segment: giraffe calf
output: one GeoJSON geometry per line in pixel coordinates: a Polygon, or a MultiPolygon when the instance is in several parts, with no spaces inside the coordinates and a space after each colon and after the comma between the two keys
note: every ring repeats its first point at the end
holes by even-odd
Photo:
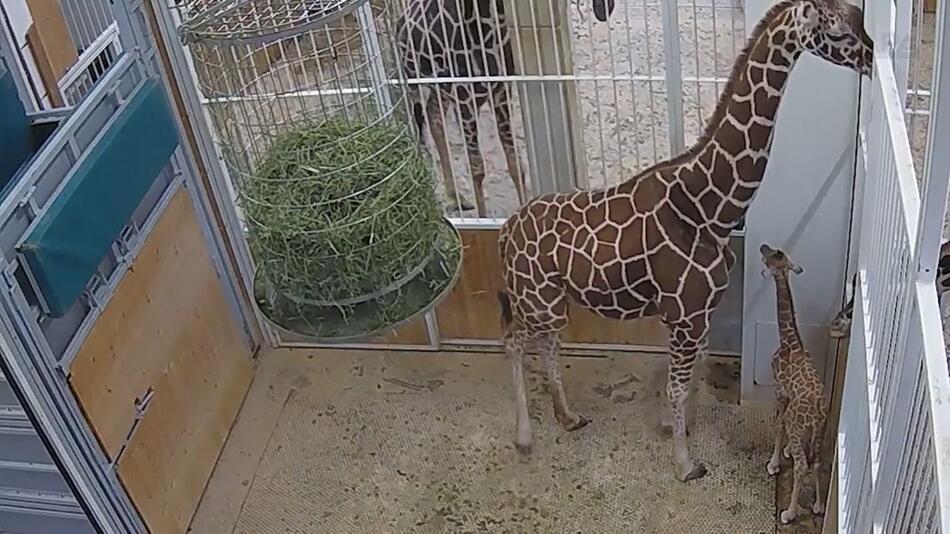
{"type": "Polygon", "coordinates": [[[787,435],[787,444],[783,451],[794,460],[794,481],[789,507],[780,514],[781,521],[786,524],[794,520],[799,512],[799,497],[802,480],[811,472],[815,481],[816,500],[812,508],[815,515],[824,513],[824,502],[820,480],[821,451],[827,417],[824,384],[808,352],[804,347],[798,328],[789,281],[789,272],[800,274],[803,270],[792,262],[784,252],[761,245],[762,260],[774,278],[777,295],[777,312],[780,337],[780,346],[773,356],[771,364],[777,392],[776,429],[775,447],[767,468],[769,475],[775,475],[780,471],[783,442],[787,435]]]}

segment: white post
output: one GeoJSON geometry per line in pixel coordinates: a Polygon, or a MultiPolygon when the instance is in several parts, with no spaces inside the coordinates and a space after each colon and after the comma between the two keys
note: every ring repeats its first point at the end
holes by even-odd
{"type": "Polygon", "coordinates": [[[679,0],[662,0],[663,40],[664,44],[665,78],[667,101],[668,125],[671,154],[680,154],[685,148],[685,143],[682,76],[680,40],[680,33],[677,4],[679,0]]]}
{"type": "MultiPolygon", "coordinates": [[[[584,160],[583,137],[575,125],[580,124],[573,82],[565,81],[519,82],[519,95],[526,138],[532,193],[540,194],[573,190],[587,185],[586,164],[584,160]]],[[[511,42],[517,75],[560,75],[573,73],[571,42],[567,18],[568,0],[507,0],[506,11],[513,33],[511,42]]]]}
{"type": "Polygon", "coordinates": [[[369,62],[369,68],[373,93],[380,115],[389,115],[392,111],[393,105],[388,84],[388,78],[378,34],[378,30],[371,3],[366,2],[356,10],[362,44],[369,62]]]}
{"type": "Polygon", "coordinates": [[[934,71],[931,87],[932,94],[931,101],[929,133],[922,194],[922,208],[918,226],[919,232],[918,249],[918,273],[921,281],[931,282],[935,279],[937,258],[942,241],[950,177],[950,94],[950,65],[944,56],[944,45],[950,42],[950,25],[947,20],[948,12],[946,1],[938,1],[936,19],[934,71]]]}
{"type": "MultiPolygon", "coordinates": [[[[762,185],[747,215],[743,298],[742,401],[771,400],[774,390],[770,359],[779,342],[776,319],[774,282],[761,276],[762,265],[759,247],[763,242],[786,250],[806,271],[792,281],[801,332],[806,346],[825,375],[827,387],[831,388],[838,344],[828,337],[827,325],[844,303],[841,297],[850,278],[846,278],[854,186],[859,77],[856,73],[829,63],[806,52],[799,60],[790,78],[777,116],[770,159],[762,185]]],[[[753,27],[773,4],[773,0],[747,0],[746,27],[753,27]]]]}

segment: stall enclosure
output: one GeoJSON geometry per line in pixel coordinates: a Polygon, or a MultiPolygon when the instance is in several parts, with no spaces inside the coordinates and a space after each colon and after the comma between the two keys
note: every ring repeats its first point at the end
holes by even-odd
{"type": "MultiPolygon", "coordinates": [[[[79,532],[86,528],[110,532],[180,532],[186,529],[253,375],[253,355],[261,342],[246,298],[239,290],[216,206],[206,192],[189,130],[183,126],[179,94],[165,76],[168,57],[153,37],[153,16],[147,2],[73,2],[66,6],[82,15],[67,25],[60,11],[59,25],[78,42],[45,51],[50,54],[94,55],[90,64],[77,63],[83,75],[70,75],[70,67],[55,71],[59,79],[43,80],[44,88],[75,87],[69,107],[54,98],[44,103],[32,97],[22,69],[1,72],[4,117],[17,117],[14,153],[17,166],[3,169],[5,186],[0,201],[0,258],[3,284],[0,293],[0,344],[3,366],[0,460],[5,477],[0,480],[0,530],[23,530],[15,520],[27,513],[44,532],[79,532]],[[101,25],[78,25],[94,14],[101,25]],[[6,75],[22,76],[11,84],[6,75]]],[[[2,60],[21,60],[2,31],[2,60]]]]}
{"type": "MultiPolygon", "coordinates": [[[[512,120],[517,151],[528,176],[530,194],[614,184],[696,138],[715,103],[737,52],[743,44],[745,22],[740,6],[731,2],[691,3],[669,10],[666,2],[619,2],[609,23],[596,22],[586,1],[574,6],[560,0],[505,3],[516,69],[497,76],[465,76],[455,72],[408,79],[409,84],[427,91],[442,84],[468,84],[489,81],[506,85],[512,96],[512,120]],[[681,34],[676,29],[680,24],[689,30],[681,34]],[[681,94],[682,98],[667,98],[666,94],[681,94]]],[[[447,300],[423,317],[380,338],[345,345],[354,348],[500,350],[498,321],[494,314],[471,314],[469,310],[495,308],[501,275],[496,248],[498,228],[517,202],[491,116],[495,102],[491,98],[481,112],[479,142],[488,174],[485,185],[489,211],[484,217],[460,207],[457,198],[446,198],[446,214],[460,230],[465,249],[461,279],[447,300]]],[[[200,89],[218,83],[208,73],[220,71],[219,63],[206,68],[188,46],[180,46],[179,27],[208,7],[204,2],[155,2],[177,79],[191,115],[196,132],[222,204],[235,201],[230,178],[220,164],[222,142],[214,127],[215,106],[226,105],[200,89]]],[[[565,348],[576,351],[611,350],[665,352],[667,332],[656,318],[627,323],[602,320],[579,309],[572,312],[574,322],[565,336],[565,348]]],[[[300,85],[308,79],[306,68],[328,68],[325,58],[317,61],[305,52],[314,48],[307,39],[328,40],[330,33],[314,32],[312,37],[249,46],[233,60],[252,58],[255,66],[236,73],[248,84],[289,86],[285,77],[300,85]]],[[[744,235],[741,229],[733,235],[732,246],[740,260],[725,300],[715,315],[711,347],[714,353],[737,356],[742,349],[741,330],[744,235]]],[[[470,163],[458,141],[462,134],[447,102],[442,102],[449,144],[452,176],[458,190],[471,197],[470,163]]],[[[250,288],[255,267],[243,239],[242,215],[238,209],[228,220],[245,287],[250,288]]],[[[323,346],[305,338],[269,331],[273,345],[291,347],[323,346]]],[[[274,103],[317,97],[312,91],[274,93],[274,103]]],[[[342,53],[359,54],[361,37],[340,37],[342,53]]],[[[339,89],[348,94],[367,90],[357,84],[339,89]]],[[[378,28],[388,29],[395,21],[378,21],[378,28]]],[[[467,49],[477,63],[479,50],[467,49]]],[[[432,134],[426,133],[431,153],[432,134]]]]}

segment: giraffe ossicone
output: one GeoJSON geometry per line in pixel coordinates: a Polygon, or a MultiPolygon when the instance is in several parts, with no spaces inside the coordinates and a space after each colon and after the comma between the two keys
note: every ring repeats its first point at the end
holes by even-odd
{"type": "Polygon", "coordinates": [[[690,149],[612,188],[541,196],[528,202],[504,223],[498,239],[505,281],[501,295],[506,353],[511,357],[516,401],[516,444],[519,450],[530,450],[531,432],[522,367],[524,352],[532,346],[539,347],[546,362],[557,420],[569,431],[583,418],[571,409],[564,393],[557,361],[560,333],[566,326],[571,301],[603,317],[625,320],[658,315],[669,330],[670,364],[667,385],[673,420],[673,461],[676,479],[684,481],[702,477],[707,469],[690,455],[686,427],[686,408],[695,362],[707,352],[710,316],[725,292],[735,257],[728,245],[730,232],[746,213],[766,169],[776,115],[788,77],[801,53],[807,52],[865,75],[871,75],[874,45],[863,29],[861,10],[840,0],[783,0],[770,9],[752,31],[747,44],[736,63],[705,132],[690,149]]]}

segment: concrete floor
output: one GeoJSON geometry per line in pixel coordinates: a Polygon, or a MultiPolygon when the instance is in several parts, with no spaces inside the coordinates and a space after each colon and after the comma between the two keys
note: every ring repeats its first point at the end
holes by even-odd
{"type": "MultiPolygon", "coordinates": [[[[531,458],[518,457],[510,442],[513,424],[508,365],[501,355],[488,354],[299,351],[274,351],[265,357],[189,531],[197,533],[323,533],[536,532],[775,533],[775,481],[764,473],[771,442],[771,421],[768,409],[738,408],[738,361],[714,359],[699,387],[691,431],[694,452],[711,470],[705,479],[685,485],[674,480],[669,462],[670,436],[659,428],[657,417],[665,403],[657,385],[662,385],[665,357],[654,355],[613,356],[602,358],[562,358],[568,394],[578,411],[594,419],[592,425],[567,435],[554,423],[545,381],[535,360],[529,367],[528,377],[536,444],[531,458]]],[[[800,525],[781,532],[818,532],[811,518],[802,516],[800,525]]]]}

